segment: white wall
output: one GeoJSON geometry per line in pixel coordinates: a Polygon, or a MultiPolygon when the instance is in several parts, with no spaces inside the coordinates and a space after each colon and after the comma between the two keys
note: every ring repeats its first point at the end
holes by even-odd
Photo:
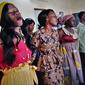
{"type": "Polygon", "coordinates": [[[13,2],[19,9],[22,14],[22,15],[24,18],[29,17],[33,18],[34,19],[35,19],[34,8],[53,8],[57,14],[59,11],[64,11],[66,14],[80,11],[81,10],[85,10],[85,0],[39,0],[41,1],[37,0],[0,0],[1,1],[6,1],[13,2]]]}
{"type": "Polygon", "coordinates": [[[84,10],[85,10],[85,0],[71,0],[71,11],[74,12],[78,12],[84,10]]]}
{"type": "Polygon", "coordinates": [[[34,8],[50,8],[55,10],[56,14],[60,11],[64,11],[65,13],[66,14],[78,12],[81,10],[85,10],[85,0],[0,0],[1,1],[6,1],[13,2],[19,9],[22,14],[22,15],[24,18],[28,17],[34,19],[35,21],[36,17],[34,12],[34,8]]]}

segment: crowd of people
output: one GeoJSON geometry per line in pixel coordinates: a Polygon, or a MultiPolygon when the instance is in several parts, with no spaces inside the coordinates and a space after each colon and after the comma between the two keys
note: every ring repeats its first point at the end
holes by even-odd
{"type": "Polygon", "coordinates": [[[0,24],[1,28],[0,37],[0,85],[85,85],[85,57],[85,30],[85,11],[83,11],[79,12],[78,16],[80,21],[78,25],[77,26],[75,25],[76,21],[74,15],[71,14],[63,16],[62,18],[58,18],[56,14],[53,9],[47,9],[43,10],[39,13],[38,18],[39,26],[37,31],[35,32],[33,32],[35,24],[35,22],[33,19],[29,18],[27,18],[24,20],[20,13],[18,9],[13,3],[7,2],[1,2],[0,5],[0,24]]]}

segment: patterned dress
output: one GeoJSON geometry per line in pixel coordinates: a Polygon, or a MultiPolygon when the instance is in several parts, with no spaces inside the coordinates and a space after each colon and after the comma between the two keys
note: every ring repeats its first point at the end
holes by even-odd
{"type": "Polygon", "coordinates": [[[33,43],[37,46],[40,51],[42,56],[39,61],[38,66],[40,67],[40,71],[46,72],[45,73],[44,78],[44,82],[45,84],[43,85],[64,85],[64,81],[63,79],[64,77],[62,65],[63,59],[61,53],[60,55],[59,46],[59,39],[58,32],[54,30],[52,30],[52,32],[50,34],[45,32],[45,29],[41,28],[43,29],[41,29],[34,34],[33,39],[33,43]]]}
{"type": "Polygon", "coordinates": [[[66,54],[63,49],[63,51],[62,51],[64,55],[64,60],[63,67],[64,65],[63,69],[64,67],[64,71],[65,75],[64,73],[65,81],[65,85],[79,85],[79,80],[82,84],[84,81],[83,80],[83,76],[81,62],[79,52],[78,37],[77,33],[77,29],[76,28],[72,28],[74,32],[75,33],[72,33],[65,28],[62,28],[62,29],[64,33],[64,34],[61,39],[62,40],[61,44],[61,48],[62,47],[66,49],[66,54]],[[65,37],[69,37],[70,38],[65,38],[65,37]]]}

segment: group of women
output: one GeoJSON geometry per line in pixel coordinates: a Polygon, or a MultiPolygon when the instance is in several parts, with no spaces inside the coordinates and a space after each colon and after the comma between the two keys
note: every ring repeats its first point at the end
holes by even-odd
{"type": "Polygon", "coordinates": [[[39,30],[36,32],[32,34],[27,32],[25,24],[26,24],[19,11],[16,6],[12,3],[7,2],[3,2],[1,3],[0,4],[0,24],[1,28],[0,37],[0,84],[3,85],[79,85],[79,83],[84,83],[82,69],[80,57],[78,49],[78,39],[77,30],[75,27],[75,19],[73,15],[68,15],[64,16],[63,21],[63,25],[64,23],[65,27],[58,30],[52,28],[58,24],[58,20],[56,15],[55,12],[51,9],[42,10],[38,16],[39,26],[39,30]]]}

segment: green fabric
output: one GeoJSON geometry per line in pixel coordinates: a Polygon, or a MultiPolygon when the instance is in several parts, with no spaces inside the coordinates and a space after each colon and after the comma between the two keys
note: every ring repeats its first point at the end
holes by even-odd
{"type": "Polygon", "coordinates": [[[78,29],[79,42],[79,51],[85,53],[85,25],[81,23],[79,23],[77,27],[78,29]]]}

